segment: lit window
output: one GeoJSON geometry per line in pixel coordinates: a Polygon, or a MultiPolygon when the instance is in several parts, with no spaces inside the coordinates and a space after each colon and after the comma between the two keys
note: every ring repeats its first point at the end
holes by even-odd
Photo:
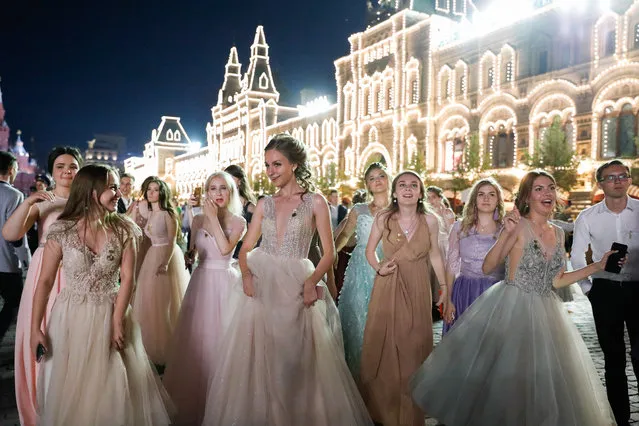
{"type": "Polygon", "coordinates": [[[492,87],[494,84],[494,68],[492,67],[491,66],[488,70],[487,76],[488,78],[487,83],[487,87],[492,87]]]}

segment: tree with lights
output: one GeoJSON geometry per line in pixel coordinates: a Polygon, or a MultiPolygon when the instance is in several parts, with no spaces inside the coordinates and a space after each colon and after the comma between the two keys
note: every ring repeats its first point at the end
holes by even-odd
{"type": "Polygon", "coordinates": [[[572,145],[568,142],[559,117],[555,117],[551,125],[547,130],[542,140],[536,140],[534,144],[534,151],[532,156],[527,154],[525,162],[531,167],[543,169],[552,173],[559,187],[565,191],[570,191],[577,181],[577,167],[579,162],[575,155],[572,145]]]}

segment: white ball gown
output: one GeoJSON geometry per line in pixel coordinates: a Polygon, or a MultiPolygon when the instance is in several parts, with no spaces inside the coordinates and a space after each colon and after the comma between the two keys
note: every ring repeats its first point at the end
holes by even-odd
{"type": "MultiPolygon", "coordinates": [[[[261,246],[248,254],[248,265],[254,277],[255,294],[252,298],[242,295],[223,341],[214,378],[211,383],[203,425],[226,426],[281,426],[304,425],[310,426],[373,425],[345,361],[339,315],[326,287],[323,283],[318,286],[323,294],[311,308],[303,306],[303,282],[313,273],[313,265],[307,258],[312,237],[315,230],[313,214],[313,194],[307,193],[290,219],[281,242],[277,241],[275,203],[271,197],[265,198],[261,246]]],[[[239,284],[235,292],[243,292],[239,284]]]]}

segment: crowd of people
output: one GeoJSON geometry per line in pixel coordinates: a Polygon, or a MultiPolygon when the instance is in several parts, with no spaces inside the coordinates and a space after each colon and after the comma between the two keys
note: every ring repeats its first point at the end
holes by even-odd
{"type": "Polygon", "coordinates": [[[639,266],[611,244],[624,244],[630,257],[639,251],[639,202],[627,196],[631,170],[617,159],[601,165],[595,174],[605,200],[578,214],[569,263],[566,255],[564,230],[552,221],[558,205],[555,178],[543,170],[529,171],[521,180],[512,211],[506,212],[502,187],[492,178],[477,179],[458,218],[439,187],[426,187],[418,174],[408,169],[391,176],[383,163],[369,164],[351,206],[344,206],[336,189],[324,195],[316,191],[304,144],[287,134],[273,136],[264,151],[266,174],[277,190],[274,194],[255,198],[243,169],[234,165],[212,174],[183,207],[178,207],[167,183],[155,175],[144,179],[136,196],[134,177],[102,165],[83,165],[78,149],[58,146],[49,154],[49,180],[26,198],[12,186],[18,163],[10,153],[0,152],[0,266],[1,290],[0,339],[8,328],[18,305],[15,348],[15,391],[22,425],[203,425],[418,426],[428,415],[449,426],[536,425],[573,426],[629,425],[630,415],[623,326],[629,329],[633,372],[639,374],[639,266]],[[605,364],[605,389],[584,343],[563,305],[560,290],[578,281],[590,299],[605,364]],[[37,229],[38,241],[23,284],[19,253],[30,230],[37,229]],[[444,323],[442,341],[433,349],[433,306],[437,306],[444,323]]]}

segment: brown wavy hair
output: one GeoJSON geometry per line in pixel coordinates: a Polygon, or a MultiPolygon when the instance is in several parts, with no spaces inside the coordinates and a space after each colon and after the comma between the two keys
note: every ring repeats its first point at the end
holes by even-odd
{"type": "Polygon", "coordinates": [[[469,195],[468,201],[464,207],[461,219],[461,234],[466,235],[477,225],[478,221],[477,199],[479,190],[482,186],[489,185],[493,187],[497,193],[498,202],[497,205],[497,217],[492,217],[498,225],[499,227],[504,216],[505,210],[504,203],[503,190],[497,181],[491,177],[479,180],[473,185],[469,195]]]}
{"type": "Polygon", "coordinates": [[[549,173],[543,170],[537,169],[538,170],[529,171],[523,178],[520,183],[515,200],[515,206],[519,211],[521,215],[525,215],[529,213],[530,209],[529,208],[528,201],[530,197],[535,179],[542,176],[548,178],[556,185],[555,178],[549,173]]]}
{"type": "Polygon", "coordinates": [[[302,187],[304,191],[301,196],[309,192],[314,192],[315,188],[309,163],[306,149],[304,144],[287,133],[280,133],[271,138],[264,150],[264,152],[271,150],[276,150],[286,157],[289,162],[297,166],[294,171],[294,175],[298,184],[302,187]]]}
{"type": "MultiPolygon", "coordinates": [[[[104,226],[116,236],[122,246],[130,236],[141,235],[140,231],[136,224],[125,215],[121,215],[116,212],[108,212],[99,202],[94,195],[98,198],[107,189],[109,172],[118,178],[118,172],[110,166],[98,164],[90,164],[81,168],[76,175],[71,186],[70,195],[63,211],[57,220],[72,222],[66,229],[68,231],[82,219],[87,224],[96,217],[104,217],[104,226]]],[[[85,241],[87,225],[83,239],[85,241]]]]}
{"type": "Polygon", "coordinates": [[[155,183],[159,186],[159,195],[158,204],[161,210],[166,211],[169,215],[176,223],[176,234],[178,242],[181,241],[181,231],[179,217],[175,208],[172,202],[172,195],[169,187],[166,182],[155,176],[147,182],[145,190],[143,194],[144,198],[147,202],[149,211],[152,211],[152,205],[148,200],[147,191],[150,184],[155,183]]]}
{"type": "Polygon", "coordinates": [[[247,175],[243,169],[239,166],[234,164],[235,165],[230,165],[223,170],[229,174],[233,177],[239,179],[238,191],[239,195],[247,201],[253,204],[256,204],[255,196],[248,183],[247,175]]]}

